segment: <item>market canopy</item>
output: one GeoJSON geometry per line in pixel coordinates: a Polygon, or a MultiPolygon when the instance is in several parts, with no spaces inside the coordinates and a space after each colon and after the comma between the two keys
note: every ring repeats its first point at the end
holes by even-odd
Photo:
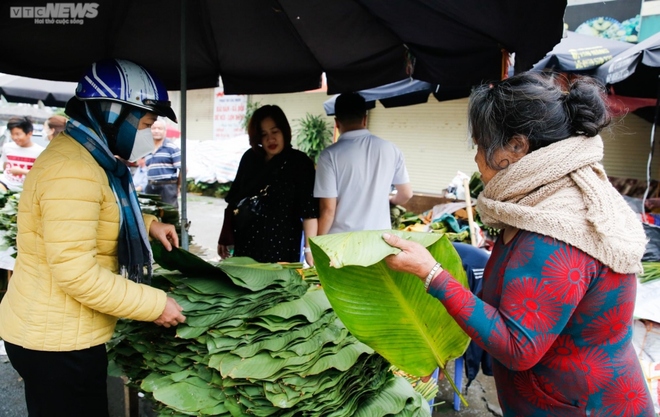
{"type": "Polygon", "coordinates": [[[630,43],[614,40],[567,31],[566,36],[542,59],[533,66],[535,70],[551,69],[555,71],[564,72],[587,72],[591,71],[612,59],[615,56],[627,50],[634,45],[630,43]]]}
{"type": "MultiPolygon", "coordinates": [[[[375,101],[379,100],[384,107],[398,107],[416,104],[427,103],[430,94],[436,89],[432,84],[417,80],[407,79],[398,82],[392,83],[382,86],[358,91],[358,93],[364,97],[368,109],[373,109],[375,106],[375,101]]],[[[334,95],[323,103],[324,110],[327,116],[335,115],[335,101],[339,95],[334,95]]]]}
{"type": "MultiPolygon", "coordinates": [[[[182,155],[186,154],[186,89],[217,87],[221,76],[225,94],[262,94],[307,91],[321,87],[322,73],[326,75],[329,95],[376,87],[411,77],[447,88],[450,94],[465,92],[470,86],[490,80],[500,80],[506,73],[509,54],[516,53],[516,72],[529,69],[561,39],[566,0],[463,0],[459,2],[434,2],[427,0],[257,0],[224,1],[210,0],[96,0],[92,3],[37,3],[33,0],[17,0],[0,6],[0,50],[6,59],[0,60],[0,72],[48,80],[77,81],[91,63],[104,58],[121,58],[135,61],[153,70],[170,90],[182,90],[182,155]]],[[[187,224],[185,187],[182,191],[182,223],[187,224]]],[[[182,229],[182,246],[187,249],[187,233],[182,229]]],[[[185,157],[182,163],[182,179],[185,184],[185,157]]]]}
{"type": "Polygon", "coordinates": [[[0,7],[0,48],[5,58],[0,63],[0,72],[52,80],[76,81],[91,62],[108,57],[134,60],[154,70],[170,90],[179,90],[181,71],[179,46],[185,38],[187,88],[215,88],[221,75],[226,94],[260,94],[305,91],[321,86],[321,73],[326,72],[330,94],[376,87],[410,77],[445,86],[465,86],[501,78],[503,53],[515,53],[517,70],[527,70],[560,40],[566,0],[464,0],[460,2],[433,2],[426,0],[252,0],[230,1],[196,0],[98,0],[93,3],[43,3],[18,0],[0,7]],[[182,5],[185,5],[185,35],[181,29],[182,5]]]}
{"type": "Polygon", "coordinates": [[[47,106],[60,107],[64,107],[67,101],[74,96],[77,84],[73,82],[62,82],[38,79],[5,74],[0,74],[0,95],[4,96],[7,101],[12,102],[36,104],[40,101],[47,106]]]}
{"type": "Polygon", "coordinates": [[[660,67],[660,33],[657,33],[622,52],[596,70],[595,77],[612,87],[613,92],[618,95],[645,98],[657,98],[659,85],[660,67]]]}
{"type": "Polygon", "coordinates": [[[534,65],[535,71],[548,69],[559,72],[592,76],[608,87],[608,102],[613,115],[624,115],[633,111],[648,121],[653,122],[654,114],[652,107],[656,105],[659,88],[660,64],[660,33],[650,37],[637,44],[569,32],[544,58],[534,65]]]}

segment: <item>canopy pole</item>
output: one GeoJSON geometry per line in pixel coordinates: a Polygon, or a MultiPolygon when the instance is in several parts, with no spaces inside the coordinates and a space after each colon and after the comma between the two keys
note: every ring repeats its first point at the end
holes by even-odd
{"type": "Polygon", "coordinates": [[[650,150],[647,163],[647,169],[646,176],[647,184],[644,195],[642,201],[642,221],[646,223],[646,211],[645,204],[650,190],[651,184],[651,167],[653,158],[654,150],[655,129],[658,122],[660,110],[660,76],[658,76],[658,88],[657,92],[654,119],[653,124],[651,129],[650,142],[650,150]]]}
{"type": "Polygon", "coordinates": [[[181,142],[181,183],[180,187],[181,199],[181,240],[180,245],[184,250],[189,250],[189,237],[188,232],[190,225],[187,215],[187,151],[186,141],[187,89],[186,54],[186,17],[187,13],[186,0],[181,0],[181,21],[180,66],[181,70],[180,89],[180,101],[181,105],[180,114],[181,142]]]}
{"type": "Polygon", "coordinates": [[[476,231],[477,230],[476,225],[474,221],[474,216],[473,214],[471,197],[469,185],[469,179],[465,178],[464,177],[463,182],[465,193],[466,210],[468,218],[469,233],[471,245],[475,247],[479,247],[477,240],[476,231]]]}

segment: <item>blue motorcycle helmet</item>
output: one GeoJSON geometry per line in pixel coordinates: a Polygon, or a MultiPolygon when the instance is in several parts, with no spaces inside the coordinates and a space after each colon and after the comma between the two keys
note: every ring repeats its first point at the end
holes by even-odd
{"type": "Polygon", "coordinates": [[[75,97],[82,101],[95,100],[108,100],[126,104],[149,111],[168,118],[176,123],[177,119],[175,114],[171,107],[167,90],[161,81],[152,73],[142,66],[131,61],[120,59],[103,59],[91,65],[80,80],[76,88],[75,97]]]}

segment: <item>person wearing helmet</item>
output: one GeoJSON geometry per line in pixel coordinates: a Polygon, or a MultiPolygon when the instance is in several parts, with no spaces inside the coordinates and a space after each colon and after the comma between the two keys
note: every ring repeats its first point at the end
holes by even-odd
{"type": "Polygon", "coordinates": [[[5,296],[0,305],[0,333],[12,365],[24,379],[27,408],[30,416],[108,416],[106,342],[111,338],[118,317],[150,322],[167,327],[186,321],[181,307],[163,291],[149,286],[152,259],[149,238],[157,239],[169,250],[179,242],[174,226],[158,222],[155,217],[141,214],[130,172],[123,160],[135,161],[154,149],[150,127],[160,114],[176,121],[169,103],[166,89],[154,75],[141,66],[126,60],[110,59],[97,62],[90,67],[78,84],[75,96],[67,103],[66,112],[70,119],[63,134],[56,136],[36,161],[26,179],[19,204],[16,266],[5,296]]]}

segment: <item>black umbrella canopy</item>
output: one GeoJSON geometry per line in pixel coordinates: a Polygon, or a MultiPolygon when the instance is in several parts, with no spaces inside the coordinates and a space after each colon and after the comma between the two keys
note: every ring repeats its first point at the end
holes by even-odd
{"type": "Polygon", "coordinates": [[[53,80],[76,81],[90,63],[106,57],[131,59],[155,71],[171,91],[180,89],[181,4],[186,4],[186,67],[188,88],[214,87],[222,75],[225,92],[229,94],[283,93],[319,88],[322,72],[326,72],[329,94],[378,87],[410,76],[447,87],[472,85],[502,77],[502,50],[516,53],[517,70],[527,70],[560,40],[565,0],[464,0],[460,2],[445,2],[426,0],[243,0],[239,1],[197,0],[96,0],[92,3],[50,3],[43,0],[17,0],[0,7],[0,49],[5,57],[0,64],[0,72],[53,80]]]}
{"type": "MultiPolygon", "coordinates": [[[[76,20],[83,24],[56,24],[66,19],[52,19],[55,23],[11,15],[13,8],[0,5],[0,48],[5,56],[21,57],[15,60],[4,59],[0,64],[1,72],[48,79],[77,81],[88,64],[105,57],[123,58],[138,62],[154,71],[171,91],[180,89],[181,1],[187,6],[186,33],[186,65],[188,88],[205,88],[218,86],[218,77],[222,76],[225,93],[280,93],[314,89],[321,86],[321,73],[326,72],[329,90],[338,92],[386,84],[406,77],[406,49],[399,39],[358,4],[350,0],[317,1],[276,1],[252,0],[230,1],[196,0],[98,0],[93,3],[98,5],[76,20]]],[[[40,2],[19,0],[11,6],[31,6],[36,12],[40,2]]],[[[58,9],[58,16],[72,13],[58,9]]]]}
{"type": "MultiPolygon", "coordinates": [[[[364,97],[367,105],[367,109],[373,109],[375,106],[375,101],[378,99],[385,108],[398,107],[426,103],[430,95],[436,88],[431,84],[426,82],[408,79],[401,81],[374,88],[358,91],[358,93],[364,97]]],[[[335,95],[325,101],[323,105],[326,115],[330,116],[335,114],[334,108],[336,99],[340,95],[335,95]]]]}
{"type": "Polygon", "coordinates": [[[541,60],[532,67],[537,70],[550,69],[561,72],[583,72],[588,73],[611,59],[618,54],[627,50],[634,45],[630,43],[598,37],[580,34],[571,31],[567,31],[566,36],[541,60]]]}
{"type": "Polygon", "coordinates": [[[64,107],[67,101],[74,96],[77,84],[72,82],[67,82],[44,80],[5,74],[0,74],[0,95],[4,96],[8,101],[22,103],[37,104],[40,100],[45,106],[64,107]]]}
{"type": "Polygon", "coordinates": [[[502,61],[502,51],[515,52],[515,71],[520,72],[529,69],[560,41],[563,30],[563,16],[567,1],[472,0],[450,1],[416,0],[357,0],[396,34],[408,47],[416,60],[414,78],[440,85],[441,89],[447,89],[447,96],[452,96],[452,89],[500,79],[506,74],[507,63],[502,61]]]}
{"type": "Polygon", "coordinates": [[[622,96],[649,98],[656,98],[658,94],[660,70],[660,32],[629,48],[598,68],[595,73],[595,77],[611,86],[615,94],[622,96]]]}

